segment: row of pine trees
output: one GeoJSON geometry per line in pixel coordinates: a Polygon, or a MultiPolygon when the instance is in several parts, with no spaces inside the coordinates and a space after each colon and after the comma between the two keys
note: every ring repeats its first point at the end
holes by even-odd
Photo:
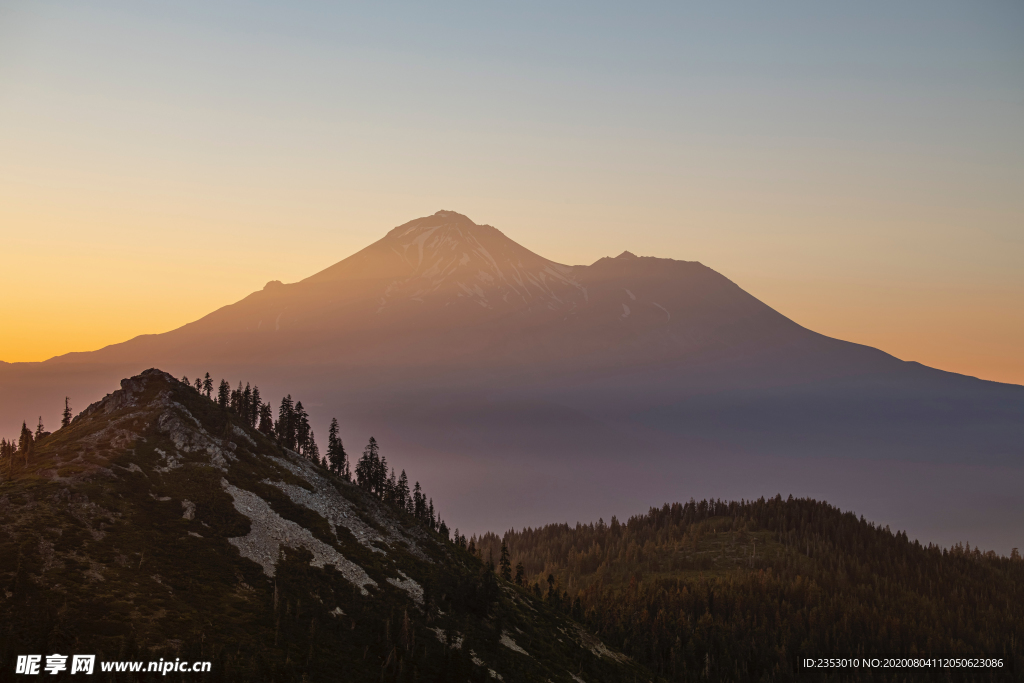
{"type": "Polygon", "coordinates": [[[282,447],[297,453],[339,475],[350,479],[347,456],[340,438],[337,419],[332,419],[326,455],[321,456],[307,413],[301,402],[293,400],[290,394],[281,399],[275,420],[272,404],[263,401],[258,386],[252,386],[248,383],[243,387],[240,380],[236,389],[232,389],[228,381],[221,378],[214,396],[214,382],[208,371],[203,378],[197,378],[191,384],[187,376],[181,378],[181,382],[240,418],[250,427],[257,430],[278,443],[282,447]]]}
{"type": "MultiPolygon", "coordinates": [[[[40,416],[34,433],[27,425],[27,421],[23,421],[18,439],[13,439],[9,441],[5,438],[0,439],[0,471],[2,471],[2,465],[5,461],[8,466],[8,473],[10,474],[16,459],[21,458],[26,466],[34,451],[36,442],[50,434],[44,427],[42,417],[40,416]]],[[[68,397],[66,397],[61,426],[66,427],[72,423],[72,415],[68,397]]]]}
{"type": "Polygon", "coordinates": [[[381,454],[378,442],[371,436],[353,471],[339,432],[338,418],[331,419],[326,455],[321,456],[307,413],[301,401],[294,400],[290,394],[281,399],[275,420],[271,404],[263,401],[258,387],[240,383],[234,390],[227,380],[221,379],[214,398],[214,383],[209,373],[202,378],[196,378],[192,384],[187,377],[182,377],[181,382],[238,416],[252,428],[277,441],[280,446],[299,454],[347,481],[353,481],[358,485],[382,501],[407,513],[448,539],[450,531],[435,510],[433,501],[424,494],[418,481],[410,488],[409,478],[403,469],[397,477],[393,467],[389,470],[386,457],[381,454]]]}
{"type": "MultiPolygon", "coordinates": [[[[338,418],[331,419],[326,453],[321,455],[308,415],[301,401],[294,400],[290,394],[281,399],[275,420],[272,404],[263,401],[259,388],[248,383],[243,387],[240,380],[235,390],[225,378],[216,385],[208,371],[202,378],[198,377],[191,383],[186,375],[181,378],[181,383],[237,416],[249,426],[275,441],[283,448],[293,451],[347,481],[352,481],[382,501],[407,513],[448,539],[450,531],[435,510],[432,498],[427,497],[418,481],[410,487],[409,479],[404,469],[397,477],[394,468],[390,470],[375,438],[371,437],[353,471],[341,438],[338,418]]],[[[50,434],[44,428],[41,416],[34,433],[24,421],[18,439],[0,439],[0,472],[3,463],[7,463],[8,475],[12,472],[15,461],[22,460],[26,467],[35,449],[36,442],[50,434]]],[[[65,428],[72,423],[72,413],[67,396],[60,426],[65,428]]]]}
{"type": "Polygon", "coordinates": [[[740,680],[795,680],[797,658],[835,653],[982,654],[1016,658],[1017,666],[1024,664],[1024,560],[1016,547],[1008,557],[958,544],[948,549],[909,540],[907,533],[879,526],[821,501],[778,497],[753,501],[692,500],[656,508],[622,522],[613,517],[610,524],[557,524],[471,539],[484,555],[508,554],[529,579],[547,576],[548,592],[544,599],[589,627],[598,637],[671,681],[740,680]]]}

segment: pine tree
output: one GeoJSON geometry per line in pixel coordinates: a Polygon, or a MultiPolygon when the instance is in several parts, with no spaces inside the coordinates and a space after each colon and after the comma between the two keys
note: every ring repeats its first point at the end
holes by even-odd
{"type": "Polygon", "coordinates": [[[31,455],[33,448],[33,439],[32,432],[27,426],[26,422],[23,422],[19,438],[18,450],[24,458],[25,464],[27,465],[29,456],[31,455]]]}
{"type": "Polygon", "coordinates": [[[43,422],[41,416],[39,417],[34,437],[37,440],[43,437],[46,433],[44,429],[43,422]]]}
{"type": "Polygon", "coordinates": [[[320,456],[318,447],[315,441],[314,431],[310,430],[307,439],[307,443],[304,449],[304,455],[313,462],[320,465],[320,456]]]}
{"type": "Polygon", "coordinates": [[[271,404],[260,404],[258,408],[259,422],[258,428],[260,432],[268,436],[272,436],[274,433],[274,423],[271,404]]]}
{"type": "Polygon", "coordinates": [[[260,393],[258,387],[254,385],[252,392],[250,404],[249,424],[251,428],[256,428],[260,419],[260,413],[262,406],[260,393]]]}
{"type": "Polygon", "coordinates": [[[391,503],[395,503],[397,499],[397,482],[395,473],[392,467],[390,475],[385,486],[385,492],[384,499],[391,503]]]}
{"type": "Polygon", "coordinates": [[[295,429],[295,437],[296,449],[300,454],[308,456],[308,445],[311,431],[308,416],[301,402],[299,400],[295,405],[294,417],[295,429]]]}
{"type": "Polygon", "coordinates": [[[69,397],[66,397],[65,402],[65,408],[62,414],[62,419],[61,424],[62,428],[66,427],[70,425],[72,420],[72,414],[71,410],[69,406],[69,397]]]}
{"type": "Polygon", "coordinates": [[[183,375],[180,382],[186,386],[191,388],[191,383],[188,378],[188,377],[183,375]]]}
{"type": "Polygon", "coordinates": [[[379,470],[380,466],[379,448],[375,439],[372,435],[357,465],[356,472],[357,483],[362,487],[374,493],[379,493],[380,484],[379,470]]]}
{"type": "Polygon", "coordinates": [[[405,470],[402,470],[401,474],[398,479],[396,487],[396,504],[404,510],[408,506],[410,495],[408,480],[405,470]]]}
{"type": "Polygon", "coordinates": [[[13,467],[16,450],[16,446],[13,440],[9,442],[4,438],[0,443],[0,458],[7,458],[8,478],[13,477],[13,467]]]}
{"type": "Polygon", "coordinates": [[[213,381],[209,373],[207,372],[203,380],[202,386],[202,390],[205,394],[208,399],[212,400],[213,381]]]}
{"type": "Polygon", "coordinates": [[[502,539],[501,551],[499,563],[501,577],[506,581],[512,581],[511,563],[507,546],[505,541],[502,539]]]}
{"type": "Polygon", "coordinates": [[[196,392],[202,395],[203,391],[203,384],[202,379],[197,377],[194,384],[194,388],[196,392]]]}
{"type": "Polygon", "coordinates": [[[385,456],[380,456],[377,460],[375,469],[374,482],[379,498],[386,500],[388,496],[387,462],[385,456]]]}
{"type": "Polygon", "coordinates": [[[416,519],[422,520],[425,518],[426,506],[419,481],[417,481],[414,486],[413,497],[413,514],[416,519]]]}
{"type": "Polygon", "coordinates": [[[515,575],[514,581],[517,586],[523,586],[525,578],[525,569],[521,561],[516,564],[515,575]]]}
{"type": "Polygon", "coordinates": [[[293,402],[289,393],[281,402],[278,413],[278,418],[275,430],[279,441],[283,447],[294,450],[296,446],[295,441],[295,420],[293,402]]]}
{"type": "Polygon", "coordinates": [[[218,389],[218,404],[223,408],[227,408],[229,404],[231,391],[229,383],[223,379],[220,382],[218,389]]]}
{"type": "Polygon", "coordinates": [[[240,394],[241,398],[240,405],[241,409],[240,416],[245,422],[246,424],[250,424],[252,393],[249,383],[246,383],[246,387],[240,394]]]}
{"type": "Polygon", "coordinates": [[[348,469],[347,456],[339,434],[339,426],[336,418],[332,418],[329,434],[327,455],[328,465],[331,472],[339,475],[344,476],[348,469]]]}

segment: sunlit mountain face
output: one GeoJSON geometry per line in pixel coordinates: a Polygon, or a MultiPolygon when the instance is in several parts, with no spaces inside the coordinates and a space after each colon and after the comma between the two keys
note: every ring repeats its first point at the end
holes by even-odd
{"type": "Polygon", "coordinates": [[[270,282],[261,290],[170,333],[140,337],[90,353],[69,354],[43,363],[0,366],[0,429],[14,435],[23,421],[60,413],[66,395],[79,406],[98,399],[110,383],[153,366],[195,379],[197,373],[256,383],[277,402],[287,392],[304,401],[318,435],[338,416],[344,437],[358,447],[374,434],[398,465],[416,460],[426,469],[425,479],[461,526],[480,530],[623,515],[689,497],[753,498],[781,493],[823,498],[947,544],[966,538],[1008,551],[1024,521],[1017,494],[1024,482],[1024,387],[986,382],[902,361],[876,349],[829,338],[800,326],[702,263],[623,254],[586,265],[560,265],[519,245],[500,231],[450,210],[398,225],[371,246],[306,279],[292,284],[270,282]],[[951,515],[945,502],[956,497],[971,514],[951,515]]]}
{"type": "MultiPolygon", "coordinates": [[[[371,246],[323,271],[295,284],[270,283],[261,291],[168,334],[146,336],[87,355],[92,360],[162,359],[166,361],[294,362],[350,365],[359,363],[432,367],[451,363],[496,366],[511,364],[532,369],[555,362],[558,366],[595,365],[614,368],[649,365],[656,360],[682,360],[703,353],[787,344],[817,337],[756,300],[721,275],[698,263],[635,256],[629,252],[582,267],[555,263],[524,248],[491,226],[477,225],[467,217],[447,210],[397,227],[371,246]]],[[[83,354],[69,354],[57,362],[80,360],[83,354]]]]}

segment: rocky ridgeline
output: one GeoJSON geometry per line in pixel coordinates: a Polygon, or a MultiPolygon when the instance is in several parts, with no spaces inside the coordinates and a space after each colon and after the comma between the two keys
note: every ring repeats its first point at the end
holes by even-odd
{"type": "Polygon", "coordinates": [[[346,680],[413,680],[452,674],[454,680],[649,680],[649,675],[519,588],[501,582],[481,561],[406,514],[269,439],[168,374],[154,369],[121,382],[121,388],[88,407],[66,427],[42,439],[28,463],[12,469],[0,488],[0,639],[19,652],[95,651],[109,658],[183,657],[213,660],[226,680],[324,680],[344,669],[346,680]]]}

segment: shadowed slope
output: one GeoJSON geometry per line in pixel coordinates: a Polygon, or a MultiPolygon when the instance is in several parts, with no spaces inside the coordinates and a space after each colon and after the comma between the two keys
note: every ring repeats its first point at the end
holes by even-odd
{"type": "Polygon", "coordinates": [[[826,497],[947,544],[963,538],[947,518],[948,502],[965,479],[972,492],[963,502],[981,528],[976,533],[1008,551],[1024,518],[1018,482],[1024,481],[1024,387],[982,381],[902,361],[879,350],[826,337],[799,326],[702,263],[621,254],[586,266],[562,266],[531,252],[495,229],[448,210],[397,227],[370,246],[318,274],[292,284],[269,283],[264,289],[170,333],[142,337],[92,353],[70,354],[39,364],[0,365],[0,428],[9,435],[41,414],[52,425],[68,394],[76,406],[95,399],[111,381],[154,365],[194,378],[199,373],[258,383],[266,396],[301,395],[321,436],[331,416],[340,418],[347,437],[385,436],[407,462],[427,462],[433,490],[444,492],[466,522],[497,528],[532,522],[637,512],[656,499],[711,495],[745,497],[783,493],[826,497]],[[925,479],[942,478],[928,487],[907,487],[894,473],[925,479]],[[715,483],[716,489],[683,489],[698,481],[715,483]],[[589,491],[598,491],[608,507],[598,509],[589,491]],[[857,478],[875,472],[878,486],[857,478]],[[889,502],[906,499],[898,510],[889,502]]]}
{"type": "MultiPolygon", "coordinates": [[[[71,425],[41,439],[25,461],[7,462],[0,483],[0,671],[13,672],[15,655],[30,653],[95,653],[101,661],[211,660],[216,681],[353,681],[482,680],[628,681],[653,679],[640,666],[595,645],[597,641],[529,595],[496,578],[480,559],[451,543],[427,524],[272,442],[231,413],[158,370],[122,381],[123,387],[81,413],[71,425]]],[[[172,675],[168,680],[197,680],[172,675]]]]}

